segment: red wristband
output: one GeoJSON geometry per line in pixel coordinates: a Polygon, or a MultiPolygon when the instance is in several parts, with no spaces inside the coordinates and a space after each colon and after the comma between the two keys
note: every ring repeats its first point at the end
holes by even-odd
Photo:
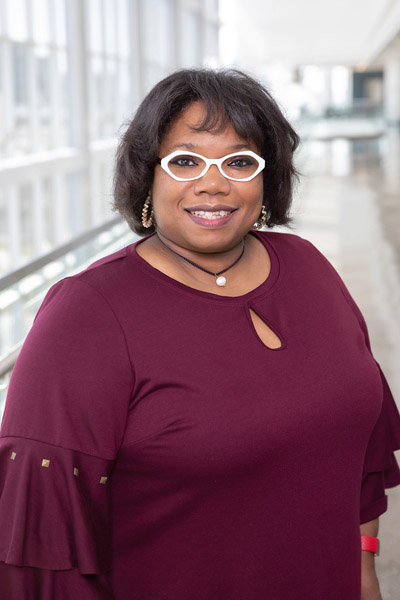
{"type": "Polygon", "coordinates": [[[365,535],[361,535],[361,550],[371,552],[377,555],[379,555],[379,542],[378,538],[370,536],[365,535]]]}

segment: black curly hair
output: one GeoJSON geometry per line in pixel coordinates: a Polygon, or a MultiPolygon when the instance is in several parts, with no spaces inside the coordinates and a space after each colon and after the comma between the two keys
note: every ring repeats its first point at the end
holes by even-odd
{"type": "Polygon", "coordinates": [[[267,226],[287,224],[291,221],[289,214],[292,200],[293,186],[298,177],[293,161],[293,155],[299,143],[299,137],[285,118],[276,102],[262,84],[244,72],[234,69],[203,69],[182,69],[171,74],[155,85],[142,102],[122,138],[117,151],[114,179],[114,199],[113,208],[125,218],[133,231],[141,235],[153,232],[155,226],[146,229],[142,226],[141,217],[144,202],[151,187],[161,141],[168,128],[179,116],[183,109],[194,102],[199,101],[205,105],[205,117],[196,129],[200,131],[220,132],[231,123],[239,136],[256,144],[266,162],[266,166],[263,172],[264,184],[264,202],[267,212],[267,226]]]}

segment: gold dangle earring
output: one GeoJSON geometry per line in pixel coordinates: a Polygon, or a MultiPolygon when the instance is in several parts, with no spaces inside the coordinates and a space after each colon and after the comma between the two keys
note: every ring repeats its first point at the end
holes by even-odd
{"type": "Polygon", "coordinates": [[[267,214],[266,209],[264,205],[262,205],[262,208],[261,213],[258,219],[254,224],[252,228],[254,230],[260,230],[265,225],[267,218],[267,214]]]}
{"type": "Polygon", "coordinates": [[[143,227],[148,228],[150,228],[153,224],[153,219],[154,215],[152,206],[151,205],[151,198],[150,194],[149,194],[146,199],[143,208],[142,213],[142,217],[141,219],[143,227]],[[150,210],[151,208],[150,214],[148,217],[149,208],[150,210]]]}

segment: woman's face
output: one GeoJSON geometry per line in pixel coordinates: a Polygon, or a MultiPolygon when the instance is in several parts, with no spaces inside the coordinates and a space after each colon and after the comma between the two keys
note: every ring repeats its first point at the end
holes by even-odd
{"type": "MultiPolygon", "coordinates": [[[[199,179],[190,181],[176,181],[157,164],[155,171],[151,192],[157,232],[179,247],[198,252],[220,252],[228,250],[238,244],[257,220],[261,211],[263,195],[263,183],[262,172],[248,182],[229,180],[222,175],[216,165],[212,165],[204,176],[199,179]],[[225,211],[221,217],[209,219],[193,214],[194,210],[208,212],[225,211]]],[[[159,148],[159,157],[162,158],[177,150],[196,153],[208,158],[220,158],[237,151],[250,150],[260,155],[260,149],[253,143],[242,139],[231,125],[219,133],[192,130],[201,122],[204,115],[204,107],[202,103],[196,102],[188,106],[173,123],[164,137],[159,148]]]]}

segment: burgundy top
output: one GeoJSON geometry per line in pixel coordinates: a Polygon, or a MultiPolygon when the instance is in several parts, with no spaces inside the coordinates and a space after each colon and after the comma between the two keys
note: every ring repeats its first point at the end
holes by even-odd
{"type": "Polygon", "coordinates": [[[269,250],[272,265],[269,279],[252,291],[240,297],[225,297],[192,289],[168,277],[145,262],[131,246],[95,263],[92,267],[55,285],[46,297],[14,369],[0,438],[0,597],[5,600],[215,600],[308,600],[312,598],[360,600],[360,525],[386,511],[384,488],[400,483],[399,471],[392,453],[400,444],[400,419],[386,382],[369,350],[366,327],[360,313],[334,269],[310,243],[294,235],[270,232],[254,234],[269,250]],[[282,339],[282,347],[274,350],[262,345],[248,312],[251,307],[282,339]]]}

